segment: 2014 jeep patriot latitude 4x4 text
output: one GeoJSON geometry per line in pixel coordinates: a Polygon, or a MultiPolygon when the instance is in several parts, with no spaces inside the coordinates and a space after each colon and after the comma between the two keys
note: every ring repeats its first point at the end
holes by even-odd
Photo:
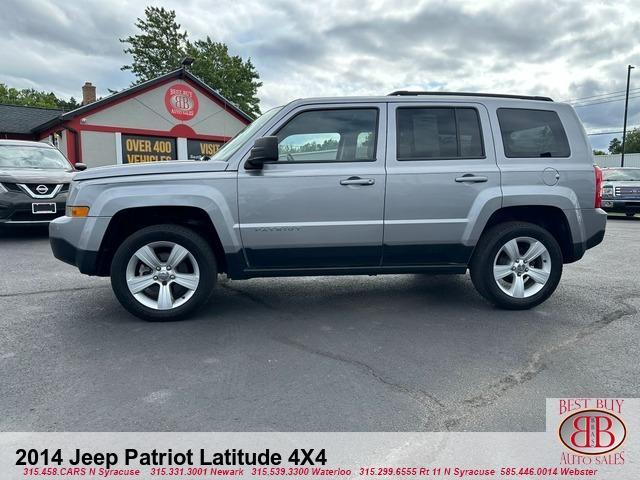
{"type": "Polygon", "coordinates": [[[227,144],[208,162],[171,162],[98,168],[77,174],[70,188],[67,213],[49,226],[54,256],[78,267],[83,274],[110,276],[114,292],[124,307],[141,318],[158,321],[184,317],[206,302],[221,271],[233,279],[273,276],[405,273],[469,273],[479,293],[497,306],[513,309],[530,308],[546,300],[558,285],[564,263],[576,262],[590,248],[602,242],[607,216],[600,208],[600,171],[593,166],[591,149],[583,128],[572,107],[546,98],[483,94],[433,94],[425,92],[396,92],[386,97],[304,99],[266,112],[227,144]]]}

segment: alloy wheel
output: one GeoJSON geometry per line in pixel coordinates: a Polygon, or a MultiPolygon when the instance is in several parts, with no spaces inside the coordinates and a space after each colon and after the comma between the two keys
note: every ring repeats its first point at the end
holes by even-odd
{"type": "Polygon", "coordinates": [[[126,270],[126,282],[130,292],[138,302],[147,307],[157,310],[171,310],[184,304],[193,296],[200,282],[200,272],[198,264],[193,254],[183,246],[177,243],[168,241],[159,241],[147,244],[137,250],[129,259],[126,270]]]}
{"type": "Polygon", "coordinates": [[[551,256],[543,243],[533,237],[517,237],[506,242],[498,251],[494,259],[493,270],[494,279],[501,290],[506,294],[515,298],[528,298],[541,291],[547,282],[551,273],[551,256]]]}

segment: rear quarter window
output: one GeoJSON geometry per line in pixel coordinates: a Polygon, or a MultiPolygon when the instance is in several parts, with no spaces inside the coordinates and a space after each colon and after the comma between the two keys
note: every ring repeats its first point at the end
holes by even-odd
{"type": "Polygon", "coordinates": [[[509,158],[564,157],[570,157],[570,149],[565,130],[556,111],[508,108],[499,108],[497,112],[503,143],[505,156],[509,158]]]}

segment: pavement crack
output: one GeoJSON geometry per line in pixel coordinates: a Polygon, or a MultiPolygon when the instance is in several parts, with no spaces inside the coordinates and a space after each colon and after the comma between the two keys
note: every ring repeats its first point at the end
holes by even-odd
{"type": "Polygon", "coordinates": [[[426,392],[420,389],[409,387],[403,384],[389,379],[370,365],[362,361],[335,353],[311,347],[303,343],[284,336],[274,336],[273,339],[284,344],[311,354],[320,356],[356,367],[360,370],[385,386],[393,390],[406,395],[413,399],[430,413],[434,410],[442,411],[446,409],[445,405],[433,395],[426,392]]]}
{"type": "Polygon", "coordinates": [[[48,290],[43,290],[27,292],[23,292],[7,293],[0,294],[0,298],[8,298],[20,296],[45,295],[44,294],[60,293],[80,291],[89,290],[100,288],[109,288],[106,286],[98,285],[100,286],[84,287],[78,287],[62,289],[48,290]]]}
{"type": "Polygon", "coordinates": [[[580,331],[577,334],[573,341],[589,336],[617,321],[624,317],[634,315],[638,313],[638,309],[634,306],[624,301],[620,301],[622,307],[607,313],[598,320],[588,325],[580,331]]]}
{"type": "Polygon", "coordinates": [[[462,401],[463,409],[458,416],[454,416],[444,421],[450,425],[458,425],[461,420],[470,415],[470,411],[465,411],[464,408],[473,410],[479,408],[490,406],[506,392],[531,380],[547,368],[543,360],[545,356],[550,355],[571,345],[576,342],[594,334],[622,318],[638,313],[638,309],[626,302],[619,299],[621,307],[608,312],[599,319],[578,330],[573,336],[562,342],[534,352],[524,368],[503,377],[495,383],[489,385],[479,394],[462,401]]]}

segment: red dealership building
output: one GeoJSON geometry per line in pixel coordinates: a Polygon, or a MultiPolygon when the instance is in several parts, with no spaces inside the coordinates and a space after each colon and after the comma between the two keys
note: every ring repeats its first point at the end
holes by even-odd
{"type": "Polygon", "coordinates": [[[0,138],[6,138],[49,141],[55,144],[73,163],[82,162],[91,168],[97,166],[177,159],[190,159],[212,155],[219,147],[251,122],[251,118],[217,92],[185,69],[181,68],[97,101],[95,87],[87,82],[83,87],[83,103],[81,107],[68,112],[58,110],[0,104],[0,138]]]}

